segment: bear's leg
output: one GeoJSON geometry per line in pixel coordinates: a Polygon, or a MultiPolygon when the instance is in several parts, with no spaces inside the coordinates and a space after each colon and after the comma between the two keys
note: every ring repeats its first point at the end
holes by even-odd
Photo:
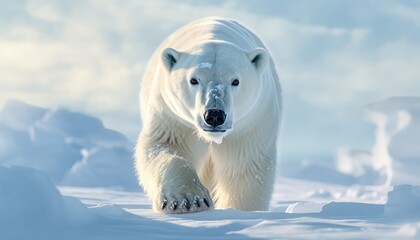
{"type": "Polygon", "coordinates": [[[153,207],[156,211],[167,213],[189,213],[207,210],[213,208],[213,203],[208,191],[200,181],[192,164],[185,159],[175,154],[172,154],[165,151],[155,154],[150,154],[150,149],[148,154],[143,154],[142,149],[137,149],[137,168],[139,175],[139,179],[152,201],[153,207]]]}
{"type": "Polygon", "coordinates": [[[233,174],[229,176],[220,177],[216,177],[217,184],[216,191],[213,192],[213,198],[215,202],[216,208],[233,208],[245,211],[264,211],[268,210],[273,188],[272,176],[267,176],[267,172],[261,171],[249,171],[249,172],[238,175],[233,174]]]}
{"type": "Polygon", "coordinates": [[[237,149],[233,151],[228,147],[220,151],[216,151],[213,162],[214,166],[214,172],[215,188],[212,192],[212,196],[215,203],[215,208],[233,208],[248,211],[261,211],[268,210],[273,188],[275,175],[275,150],[270,153],[261,151],[253,151],[249,154],[249,149],[237,149]]]}

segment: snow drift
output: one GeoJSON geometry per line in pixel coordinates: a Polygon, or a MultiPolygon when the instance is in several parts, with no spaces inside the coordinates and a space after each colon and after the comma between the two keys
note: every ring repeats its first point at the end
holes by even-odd
{"type": "Polygon", "coordinates": [[[0,165],[7,166],[20,166],[31,167],[47,173],[53,180],[57,184],[85,186],[116,186],[130,188],[137,187],[136,180],[132,166],[132,145],[125,136],[115,131],[105,128],[100,120],[90,116],[61,109],[50,110],[32,106],[17,100],[9,100],[0,113],[0,165]]]}
{"type": "Polygon", "coordinates": [[[2,228],[2,233],[8,237],[12,236],[31,237],[34,232],[42,232],[48,230],[47,232],[51,233],[50,229],[66,229],[70,226],[80,226],[94,222],[94,216],[88,212],[87,208],[76,199],[69,197],[63,197],[51,181],[47,175],[34,169],[22,167],[12,167],[10,168],[0,167],[0,226],[7,226],[7,228],[2,228]]]}
{"type": "Polygon", "coordinates": [[[399,185],[394,187],[392,191],[388,193],[388,200],[385,206],[384,213],[385,216],[395,219],[403,220],[420,219],[420,186],[403,185],[399,185]]]}
{"type": "MultiPolygon", "coordinates": [[[[198,239],[209,238],[234,239],[254,238],[263,239],[277,239],[281,238],[298,239],[385,239],[417,238],[420,228],[415,223],[420,221],[420,196],[419,187],[407,185],[397,186],[389,193],[389,200],[384,204],[376,204],[357,202],[332,202],[324,204],[318,213],[312,209],[319,208],[319,203],[309,198],[306,206],[295,211],[242,212],[233,209],[215,210],[193,214],[177,215],[161,215],[152,212],[146,196],[141,192],[134,195],[128,192],[100,189],[66,188],[66,194],[75,195],[83,201],[89,202],[90,207],[86,207],[75,198],[64,196],[57,190],[47,175],[31,168],[17,167],[6,168],[0,166],[0,238],[5,239],[155,239],[167,238],[171,239],[186,238],[198,239]],[[125,207],[123,208],[115,204],[103,203],[112,199],[125,207]],[[149,207],[141,209],[139,205],[149,207]]],[[[289,192],[285,189],[299,189],[300,184],[289,181],[289,185],[277,182],[283,188],[283,192],[289,192]]],[[[297,203],[276,198],[274,199],[292,207],[297,203]]]]}

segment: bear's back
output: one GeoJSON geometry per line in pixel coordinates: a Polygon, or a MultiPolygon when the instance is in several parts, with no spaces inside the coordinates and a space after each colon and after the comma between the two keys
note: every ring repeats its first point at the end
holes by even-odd
{"type": "Polygon", "coordinates": [[[168,37],[161,45],[160,49],[171,47],[176,49],[179,51],[186,51],[193,45],[202,44],[213,41],[223,41],[231,43],[246,51],[250,51],[257,47],[265,47],[261,40],[252,32],[237,22],[232,20],[214,17],[197,20],[181,28],[168,37]]]}

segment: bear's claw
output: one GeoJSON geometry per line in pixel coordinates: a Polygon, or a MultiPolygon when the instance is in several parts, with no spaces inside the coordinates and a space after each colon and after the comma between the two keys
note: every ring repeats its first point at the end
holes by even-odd
{"type": "Polygon", "coordinates": [[[172,214],[175,213],[189,213],[203,211],[207,210],[212,208],[212,205],[206,197],[199,196],[195,195],[197,196],[186,196],[179,199],[172,197],[169,201],[167,197],[163,197],[162,201],[160,205],[163,212],[172,214]]]}
{"type": "Polygon", "coordinates": [[[191,206],[190,202],[186,199],[184,198],[181,203],[181,207],[186,209],[187,211],[190,210],[191,206]]]}
{"type": "Polygon", "coordinates": [[[175,201],[172,201],[170,205],[170,209],[173,211],[177,211],[176,210],[178,206],[178,201],[174,200],[175,201]]]}
{"type": "Polygon", "coordinates": [[[193,205],[199,208],[200,206],[200,200],[198,196],[195,196],[193,200],[193,205]]]}
{"type": "Polygon", "coordinates": [[[167,199],[165,199],[167,198],[163,199],[162,204],[161,206],[163,207],[161,207],[163,211],[167,205],[167,199]]]}
{"type": "Polygon", "coordinates": [[[210,207],[210,206],[206,198],[203,198],[204,203],[208,206],[206,207],[210,207]]]}

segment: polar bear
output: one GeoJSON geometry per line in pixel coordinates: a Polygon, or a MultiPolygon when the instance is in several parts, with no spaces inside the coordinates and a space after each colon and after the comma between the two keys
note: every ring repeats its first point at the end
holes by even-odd
{"type": "Polygon", "coordinates": [[[233,20],[212,17],[195,21],[179,29],[165,40],[153,55],[146,69],[140,92],[141,115],[143,127],[136,146],[136,168],[140,183],[151,199],[154,211],[168,213],[187,213],[207,210],[214,208],[233,208],[241,210],[267,210],[270,202],[275,174],[276,158],[276,144],[280,120],[281,105],[280,84],[272,59],[260,39],[252,32],[233,20]]]}

